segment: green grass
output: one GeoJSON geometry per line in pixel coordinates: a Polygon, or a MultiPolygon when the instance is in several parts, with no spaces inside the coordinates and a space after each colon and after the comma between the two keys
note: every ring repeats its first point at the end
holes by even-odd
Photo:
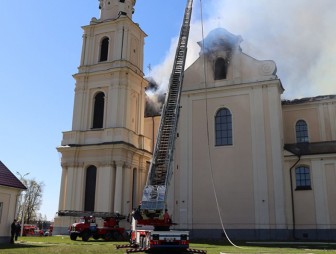
{"type": "MultiPolygon", "coordinates": [[[[128,244],[125,242],[108,242],[101,240],[96,241],[90,239],[87,243],[80,240],[75,241],[71,241],[68,236],[53,236],[51,237],[22,237],[13,245],[8,244],[4,245],[0,245],[0,253],[4,254],[73,254],[81,253],[88,254],[121,254],[125,253],[125,249],[116,250],[115,246],[118,244],[128,244]]],[[[238,248],[231,245],[226,241],[204,241],[196,243],[191,243],[190,248],[206,250],[208,254],[233,253],[260,253],[264,254],[273,253],[317,254],[322,253],[336,253],[336,244],[330,243],[311,244],[310,242],[304,243],[289,244],[279,243],[275,244],[259,243],[234,243],[240,247],[238,248]]]]}

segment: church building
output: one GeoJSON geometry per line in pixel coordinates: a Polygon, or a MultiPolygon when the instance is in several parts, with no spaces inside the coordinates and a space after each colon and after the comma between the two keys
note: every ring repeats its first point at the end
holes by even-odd
{"type": "MultiPolygon", "coordinates": [[[[280,98],[285,89],[276,74],[277,68],[274,60],[260,61],[244,53],[241,47],[242,38],[221,28],[212,31],[201,41],[199,58],[185,71],[181,101],[180,117],[174,157],[174,171],[168,195],[168,209],[178,229],[189,230],[193,238],[222,238],[224,230],[231,239],[277,240],[296,239],[308,239],[329,240],[336,236],[336,175],[336,96],[332,95],[286,101],[280,98]]],[[[82,53],[78,73],[74,75],[76,83],[72,127],[71,131],[64,132],[61,144],[57,149],[61,154],[62,177],[60,189],[59,210],[117,212],[126,215],[140,203],[161,116],[145,116],[146,88],[149,82],[144,78],[143,65],[145,32],[131,20],[136,0],[100,0],[101,15],[99,19],[93,18],[88,26],[84,26],[82,53]]],[[[55,217],[54,233],[66,233],[68,227],[77,218],[55,217]]]]}

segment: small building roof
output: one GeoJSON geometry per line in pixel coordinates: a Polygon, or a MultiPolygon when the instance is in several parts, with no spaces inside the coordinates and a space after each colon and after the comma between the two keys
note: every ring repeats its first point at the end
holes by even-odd
{"type": "Polygon", "coordinates": [[[22,183],[7,167],[0,161],[0,186],[5,186],[20,189],[26,190],[27,188],[22,183]]]}
{"type": "Polygon", "coordinates": [[[284,149],[298,156],[308,155],[327,154],[336,154],[336,141],[326,141],[324,142],[315,142],[311,143],[305,142],[306,143],[286,144],[284,145],[284,149]]]}

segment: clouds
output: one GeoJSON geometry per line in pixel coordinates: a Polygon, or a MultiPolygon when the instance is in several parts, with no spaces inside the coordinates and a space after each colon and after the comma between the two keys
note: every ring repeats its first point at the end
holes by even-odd
{"type": "MultiPolygon", "coordinates": [[[[330,0],[286,0],[282,1],[274,0],[220,0],[203,0],[204,33],[205,37],[212,29],[223,27],[232,33],[243,37],[244,41],[241,45],[244,52],[260,60],[273,60],[277,63],[278,75],[286,90],[284,94],[285,99],[307,97],[328,94],[336,94],[336,75],[334,71],[336,64],[336,34],[333,27],[336,23],[336,1],[330,0]]],[[[200,16],[200,1],[194,0],[193,17],[189,41],[187,67],[197,58],[200,49],[196,42],[202,39],[200,16]]],[[[176,46],[176,39],[173,39],[171,48],[162,64],[153,67],[152,76],[157,76],[167,84],[169,77],[176,46]]]]}

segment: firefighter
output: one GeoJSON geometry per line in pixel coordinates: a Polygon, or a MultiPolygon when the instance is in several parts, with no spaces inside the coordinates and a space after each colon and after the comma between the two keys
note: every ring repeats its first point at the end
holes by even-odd
{"type": "Polygon", "coordinates": [[[143,219],[141,213],[141,205],[139,205],[137,209],[136,208],[133,214],[133,218],[136,220],[142,220],[143,219]]]}
{"type": "Polygon", "coordinates": [[[170,217],[168,213],[168,209],[165,209],[165,212],[163,216],[164,220],[164,222],[168,224],[169,223],[171,223],[171,221],[170,217]]]}

